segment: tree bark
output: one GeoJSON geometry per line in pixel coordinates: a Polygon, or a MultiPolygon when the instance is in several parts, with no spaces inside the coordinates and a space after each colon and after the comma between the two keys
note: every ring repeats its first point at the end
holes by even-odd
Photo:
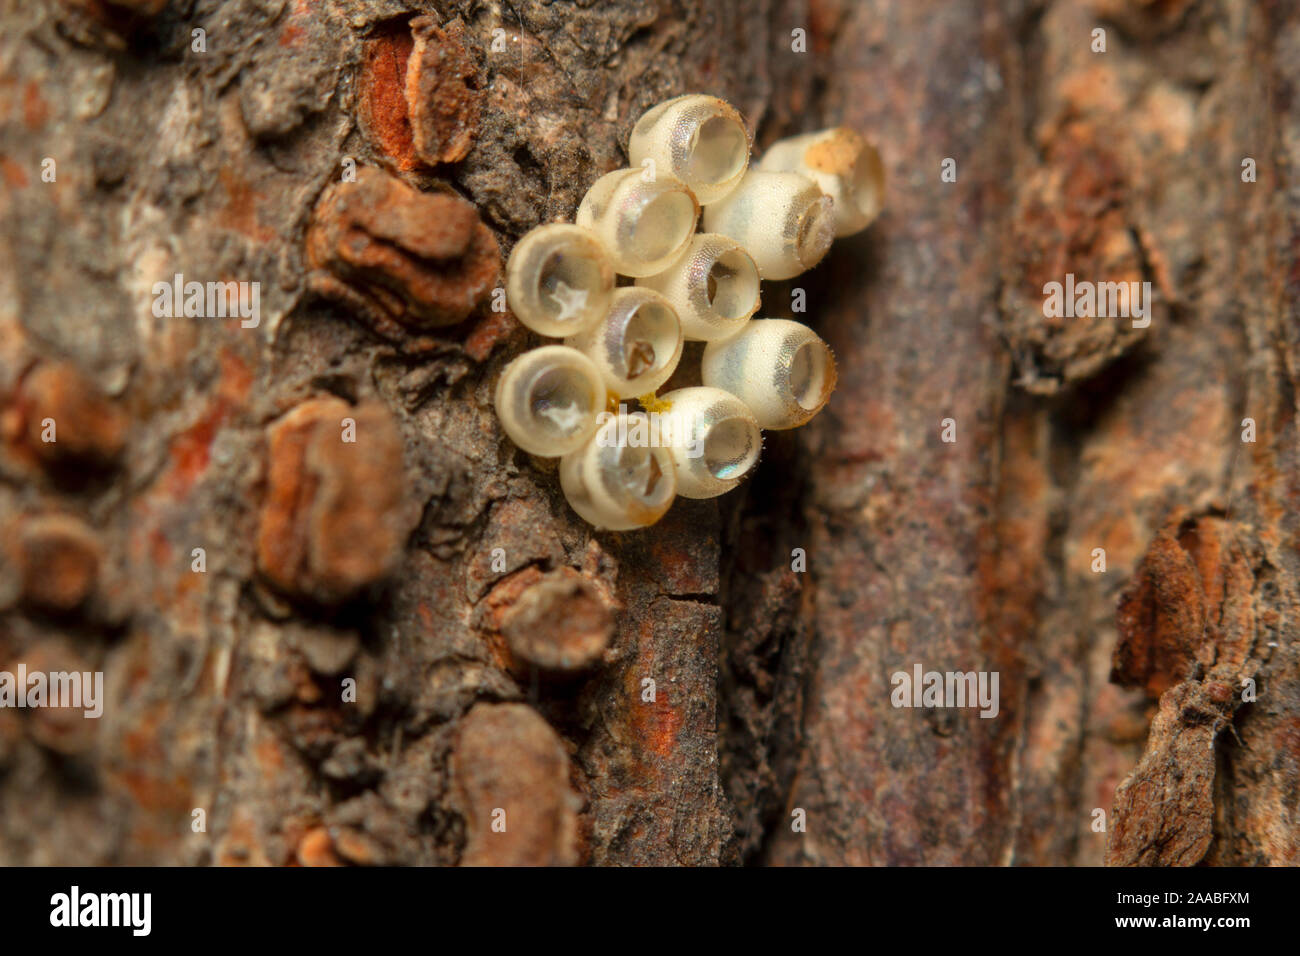
{"type": "Polygon", "coordinates": [[[1293,622],[1300,603],[1295,422],[1300,151],[1300,10],[1242,0],[1068,0],[949,3],[894,0],[610,0],[606,2],[355,0],[0,0],[0,671],[103,671],[104,712],[0,708],[0,862],[8,864],[1295,864],[1300,843],[1300,669],[1293,622]],[[629,129],[649,105],[687,91],[724,96],[751,122],[756,154],[777,138],[842,122],[878,144],[887,172],[885,213],[809,274],[763,287],[763,314],[807,321],[836,349],[840,388],[808,428],[768,434],[759,471],[731,496],[681,502],[646,532],[595,533],[565,505],[553,466],[517,451],[498,427],[490,399],[502,367],[539,340],[500,308],[501,265],[515,240],[540,222],[568,219],[595,178],[624,164],[629,129]],[[1046,316],[1044,285],[1078,280],[1151,283],[1151,323],[1046,316]],[[893,674],[922,670],[998,673],[998,710],[895,707],[893,674]],[[186,314],[184,282],[258,284],[256,314],[186,314]]]}

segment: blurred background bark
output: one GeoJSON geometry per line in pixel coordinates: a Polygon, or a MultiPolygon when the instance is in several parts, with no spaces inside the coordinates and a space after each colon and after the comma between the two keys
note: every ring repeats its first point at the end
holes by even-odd
{"type": "Polygon", "coordinates": [[[347,0],[0,0],[0,670],[103,670],[104,717],[0,708],[0,863],[1294,864],[1300,839],[1300,664],[1296,649],[1296,294],[1300,276],[1300,9],[1248,0],[1071,0],[1008,2],[613,0],[606,2],[347,0]],[[627,161],[622,147],[639,113],[666,97],[697,90],[727,97],[753,124],[756,150],[788,134],[844,123],[878,143],[889,174],[885,214],[805,277],[764,286],[763,314],[806,320],[836,348],[841,384],[828,409],[805,430],[769,434],[760,471],[733,496],[682,502],[646,533],[594,533],[567,508],[552,469],[516,451],[495,424],[490,391],[502,366],[537,340],[493,304],[504,254],[535,224],[571,215],[589,183],[627,161]],[[1042,286],[1071,274],[1090,281],[1150,281],[1152,322],[1043,318],[1042,286]],[[890,674],[929,669],[1000,673],[1000,713],[893,708],[890,674]],[[258,282],[257,318],[160,315],[155,282],[258,282]]]}

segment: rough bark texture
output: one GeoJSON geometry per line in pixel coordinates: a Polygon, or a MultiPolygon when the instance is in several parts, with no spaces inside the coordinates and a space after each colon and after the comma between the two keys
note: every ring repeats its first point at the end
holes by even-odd
{"type": "Polygon", "coordinates": [[[0,670],[103,670],[104,717],[0,707],[0,863],[1295,864],[1300,846],[1300,712],[1297,389],[1300,330],[1300,9],[1252,0],[861,0],[500,0],[0,0],[0,670]],[[589,183],[621,164],[631,123],[655,101],[694,90],[725,96],[749,118],[758,149],[782,136],[844,122],[879,145],[888,175],[885,214],[805,277],[765,285],[763,314],[807,320],[836,348],[841,384],[828,409],[805,430],[770,434],[759,473],[731,497],[676,505],[650,532],[595,534],[566,507],[553,468],[516,451],[494,420],[490,391],[504,363],[537,340],[493,305],[503,254],[534,224],[571,216],[589,183]],[[1044,319],[1042,286],[1069,273],[1096,281],[1151,281],[1156,302],[1148,329],[1117,320],[1044,319]],[[919,665],[938,671],[998,671],[1000,713],[893,707],[890,675],[919,665]],[[260,282],[260,321],[158,315],[154,283],[260,282]],[[791,287],[805,290],[807,314],[791,313],[791,287]]]}

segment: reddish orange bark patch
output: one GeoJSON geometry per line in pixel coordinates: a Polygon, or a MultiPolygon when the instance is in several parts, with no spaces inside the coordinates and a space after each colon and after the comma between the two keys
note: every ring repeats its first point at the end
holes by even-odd
{"type": "Polygon", "coordinates": [[[14,188],[23,188],[27,186],[29,181],[26,171],[20,164],[8,157],[0,157],[0,174],[2,174],[7,185],[14,188]]]}
{"type": "Polygon", "coordinates": [[[638,717],[637,723],[642,737],[651,750],[661,757],[669,757],[674,751],[683,720],[683,714],[671,705],[664,688],[657,686],[655,702],[646,704],[634,712],[638,717]]]}
{"type": "Polygon", "coordinates": [[[283,750],[273,738],[265,736],[257,744],[255,750],[257,763],[262,770],[270,772],[276,772],[282,770],[285,764],[283,750]]]}
{"type": "Polygon", "coordinates": [[[631,709],[631,726],[637,738],[650,751],[664,759],[673,754],[684,719],[681,710],[674,707],[670,699],[667,675],[656,681],[655,701],[643,701],[640,696],[643,692],[638,674],[655,672],[654,662],[648,654],[648,639],[643,638],[639,658],[640,667],[629,670],[627,677],[627,692],[636,695],[637,704],[631,709]]]}
{"type": "Polygon", "coordinates": [[[49,105],[45,99],[41,96],[39,86],[35,81],[31,81],[24,87],[23,102],[23,117],[25,125],[32,130],[39,129],[45,125],[50,115],[49,105]]]}
{"type": "Polygon", "coordinates": [[[241,173],[224,167],[219,172],[219,178],[227,196],[227,203],[220,216],[219,221],[222,226],[242,233],[260,242],[268,242],[277,237],[273,230],[260,224],[257,212],[257,204],[264,199],[249,184],[246,178],[241,173]]]}
{"type": "Polygon", "coordinates": [[[507,313],[489,311],[485,317],[477,324],[466,340],[465,351],[475,361],[483,361],[488,357],[495,346],[506,339],[520,325],[507,313]]]}
{"type": "Polygon", "coordinates": [[[297,46],[306,35],[306,31],[301,22],[311,15],[310,3],[306,0],[296,0],[293,10],[287,19],[278,39],[279,45],[283,47],[297,46]]]}
{"type": "Polygon", "coordinates": [[[216,432],[220,409],[215,409],[188,429],[178,435],[170,445],[172,468],[168,476],[168,490],[178,496],[182,495],[190,489],[208,465],[210,458],[210,444],[216,432]]]}
{"type": "Polygon", "coordinates": [[[252,373],[247,364],[235,353],[228,349],[223,351],[220,358],[222,374],[216,393],[203,417],[173,439],[170,448],[172,466],[167,475],[165,487],[169,494],[180,497],[188,492],[206,469],[210,461],[210,446],[217,433],[238,406],[243,403],[251,387],[252,373]]]}
{"type": "Polygon", "coordinates": [[[367,43],[359,85],[361,123],[370,136],[384,153],[393,159],[400,170],[411,170],[418,166],[405,91],[408,62],[414,46],[408,23],[403,20],[386,25],[367,43]]]}
{"type": "Polygon", "coordinates": [[[162,530],[155,527],[149,536],[150,555],[155,565],[161,567],[166,566],[170,561],[172,549],[170,544],[162,530]]]}

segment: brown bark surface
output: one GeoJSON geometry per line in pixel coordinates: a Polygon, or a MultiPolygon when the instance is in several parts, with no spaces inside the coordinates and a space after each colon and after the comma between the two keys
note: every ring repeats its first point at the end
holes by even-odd
{"type": "Polygon", "coordinates": [[[1300,250],[1300,8],[1248,0],[816,0],[503,0],[0,0],[0,670],[103,670],[104,715],[0,708],[0,864],[1295,864],[1300,846],[1300,693],[1296,403],[1300,250]],[[808,428],[769,435],[757,475],[724,499],[680,502],[650,531],[596,534],[565,505],[553,467],[517,451],[495,422],[491,389],[507,361],[539,341],[493,304],[505,254],[528,228],[571,215],[596,177],[623,164],[630,126],[649,105],[685,91],[722,95],[748,117],[758,151],[779,137],[844,122],[878,145],[888,173],[885,213],[804,277],[765,285],[762,314],[806,320],[836,349],[840,388],[808,428]],[[1069,274],[1095,281],[1150,281],[1152,322],[1044,318],[1042,287],[1069,274]],[[891,674],[924,669],[999,673],[999,713],[893,707],[891,674]],[[259,282],[260,322],[156,314],[154,283],[259,282]]]}

